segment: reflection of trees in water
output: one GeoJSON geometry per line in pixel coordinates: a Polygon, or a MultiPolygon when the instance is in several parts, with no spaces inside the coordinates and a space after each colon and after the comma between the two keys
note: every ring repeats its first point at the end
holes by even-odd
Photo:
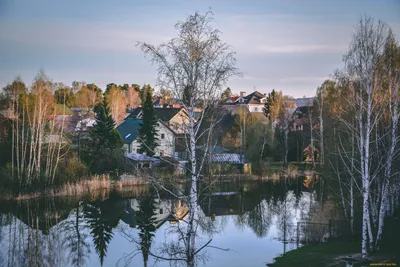
{"type": "Polygon", "coordinates": [[[184,199],[153,199],[149,198],[128,202],[129,215],[135,219],[125,219],[128,225],[137,225],[139,232],[132,231],[127,227],[120,227],[122,235],[130,242],[135,244],[136,248],[128,255],[122,258],[127,266],[130,263],[133,257],[140,253],[143,255],[144,263],[146,267],[149,255],[156,261],[169,261],[171,265],[195,266],[196,262],[207,262],[208,256],[204,248],[210,245],[210,240],[214,234],[220,231],[226,223],[226,219],[215,221],[205,215],[199,207],[197,212],[196,223],[192,224],[188,224],[188,207],[184,199]],[[151,248],[152,240],[155,232],[163,223],[168,224],[164,232],[166,239],[160,242],[157,247],[151,248]],[[162,213],[159,212],[162,208],[162,213]]]}
{"type": "Polygon", "coordinates": [[[247,221],[248,226],[253,230],[257,237],[264,237],[267,235],[270,228],[272,222],[273,214],[266,201],[261,201],[252,211],[248,212],[247,221]]]}
{"type": "Polygon", "coordinates": [[[95,248],[100,260],[101,266],[107,253],[107,247],[113,236],[113,229],[117,226],[122,215],[123,206],[119,203],[112,201],[112,199],[108,199],[104,201],[97,201],[90,203],[85,203],[83,210],[85,219],[87,224],[90,229],[90,233],[92,237],[95,248]]]}
{"type": "Polygon", "coordinates": [[[144,266],[147,266],[148,259],[149,253],[154,235],[156,229],[154,225],[155,221],[154,214],[155,216],[154,210],[155,208],[154,203],[154,199],[149,198],[141,200],[139,206],[139,211],[135,214],[137,214],[139,233],[140,243],[139,241],[140,247],[143,257],[144,266]]]}
{"type": "Polygon", "coordinates": [[[72,210],[68,219],[60,223],[60,227],[59,228],[63,231],[65,236],[64,240],[66,249],[68,252],[68,257],[69,261],[72,266],[85,266],[90,252],[90,245],[87,241],[88,235],[85,231],[88,227],[84,220],[83,215],[83,208],[81,204],[83,202],[78,202],[75,209],[72,210]]]}
{"type": "Polygon", "coordinates": [[[29,200],[17,202],[10,202],[6,212],[10,212],[9,218],[6,224],[1,226],[2,231],[5,235],[2,243],[3,247],[2,251],[7,251],[6,260],[3,261],[9,266],[64,266],[68,264],[68,260],[64,252],[66,248],[65,233],[62,228],[62,224],[56,224],[64,218],[64,206],[58,210],[57,208],[60,203],[56,203],[53,199],[43,199],[39,200],[29,200]]]}

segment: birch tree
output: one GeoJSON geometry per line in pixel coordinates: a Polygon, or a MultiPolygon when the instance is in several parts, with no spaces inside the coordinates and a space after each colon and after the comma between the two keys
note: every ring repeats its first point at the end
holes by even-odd
{"type": "Polygon", "coordinates": [[[374,98],[378,90],[376,66],[378,62],[379,56],[383,52],[385,40],[388,33],[388,28],[386,24],[380,21],[376,23],[371,17],[362,17],[357,27],[351,43],[349,51],[344,58],[347,69],[350,75],[356,79],[359,84],[359,91],[357,95],[358,107],[358,114],[359,123],[357,131],[358,135],[358,143],[360,159],[360,170],[362,181],[362,193],[363,197],[362,214],[362,257],[367,259],[368,253],[368,246],[374,242],[371,233],[372,232],[370,218],[370,190],[371,180],[375,178],[371,168],[371,139],[372,131],[381,115],[381,106],[374,102],[374,98]]]}
{"type": "Polygon", "coordinates": [[[110,108],[111,112],[111,114],[116,124],[117,125],[121,124],[125,117],[126,111],[126,109],[124,97],[121,90],[117,87],[116,86],[112,86],[106,94],[106,100],[110,108]]]}
{"type": "MultiPolygon", "coordinates": [[[[189,123],[185,125],[185,134],[188,140],[186,146],[189,153],[190,173],[189,214],[186,238],[185,242],[188,254],[194,256],[189,259],[194,260],[195,250],[195,233],[198,215],[197,186],[198,179],[208,153],[207,148],[210,146],[205,146],[204,157],[199,159],[196,150],[199,138],[198,131],[202,123],[207,106],[213,105],[229,78],[240,74],[235,67],[236,60],[230,46],[222,42],[219,30],[213,29],[211,25],[213,15],[211,11],[203,15],[196,13],[190,16],[184,21],[179,22],[174,26],[178,33],[178,37],[172,39],[166,43],[156,46],[143,42],[137,43],[143,52],[150,57],[151,61],[158,66],[158,76],[157,83],[161,89],[172,89],[175,98],[182,99],[189,118],[189,123]],[[198,105],[202,107],[203,111],[197,121],[195,117],[195,109],[198,105]]],[[[204,136],[210,136],[210,130],[200,134],[204,136]]],[[[194,265],[193,261],[188,265],[194,265]]]]}

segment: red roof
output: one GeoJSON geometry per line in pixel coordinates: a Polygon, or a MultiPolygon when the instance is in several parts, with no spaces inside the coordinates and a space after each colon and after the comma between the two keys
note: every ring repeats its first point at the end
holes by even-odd
{"type": "Polygon", "coordinates": [[[234,102],[240,97],[238,96],[230,96],[229,99],[233,102],[234,102]]]}

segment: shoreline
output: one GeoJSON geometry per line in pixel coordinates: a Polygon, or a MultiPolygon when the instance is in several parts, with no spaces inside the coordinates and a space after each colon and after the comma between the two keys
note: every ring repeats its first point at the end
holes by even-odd
{"type": "MultiPolygon", "coordinates": [[[[103,175],[99,176],[94,176],[89,179],[84,179],[78,182],[68,182],[60,187],[51,188],[40,191],[16,195],[11,191],[4,190],[0,192],[0,200],[16,200],[18,201],[43,197],[62,197],[73,196],[78,197],[90,194],[97,194],[103,190],[122,192],[126,191],[127,188],[133,188],[137,186],[145,186],[151,183],[147,178],[131,175],[127,178],[116,180],[112,180],[108,175],[103,175]]],[[[229,182],[237,180],[248,181],[278,181],[281,177],[290,178],[294,178],[300,176],[312,176],[317,172],[310,170],[299,171],[297,170],[282,170],[265,175],[245,174],[216,174],[209,176],[201,176],[198,182],[207,183],[210,177],[214,182],[216,178],[222,182],[229,182]]],[[[181,177],[177,179],[183,179],[181,177]]]]}

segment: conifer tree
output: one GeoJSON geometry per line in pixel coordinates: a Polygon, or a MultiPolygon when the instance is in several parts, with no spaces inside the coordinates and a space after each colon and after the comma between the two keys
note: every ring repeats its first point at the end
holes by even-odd
{"type": "Polygon", "coordinates": [[[109,106],[105,100],[101,104],[96,107],[96,114],[95,118],[96,122],[90,134],[91,141],[87,149],[89,153],[88,154],[87,160],[93,172],[103,173],[117,169],[122,161],[123,155],[123,141],[115,127],[115,122],[112,117],[109,106]]]}
{"type": "Polygon", "coordinates": [[[139,134],[139,138],[140,148],[141,152],[149,156],[154,156],[154,151],[157,146],[157,139],[156,137],[157,133],[156,126],[157,122],[155,116],[152,100],[152,95],[150,91],[147,91],[146,98],[143,107],[143,114],[142,118],[143,122],[139,134]]]}
{"type": "Polygon", "coordinates": [[[273,89],[271,93],[268,94],[264,107],[264,112],[265,116],[269,119],[271,119],[271,108],[273,105],[275,101],[276,97],[276,93],[274,89],[273,89]]]}

